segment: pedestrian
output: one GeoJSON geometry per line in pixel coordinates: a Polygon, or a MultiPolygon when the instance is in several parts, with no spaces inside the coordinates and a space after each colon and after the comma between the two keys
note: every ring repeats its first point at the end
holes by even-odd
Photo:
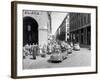
{"type": "Polygon", "coordinates": [[[52,52],[52,45],[50,44],[48,44],[47,48],[48,54],[51,54],[52,52]]]}
{"type": "Polygon", "coordinates": [[[35,46],[36,48],[36,55],[38,55],[38,47],[37,42],[35,46]]]}
{"type": "Polygon", "coordinates": [[[42,47],[43,46],[39,45],[39,55],[43,54],[42,53],[42,47]]]}
{"type": "Polygon", "coordinates": [[[35,44],[32,48],[32,53],[33,59],[36,59],[36,48],[35,44]]]}
{"type": "Polygon", "coordinates": [[[70,41],[70,45],[73,50],[73,43],[71,42],[70,41]]]}

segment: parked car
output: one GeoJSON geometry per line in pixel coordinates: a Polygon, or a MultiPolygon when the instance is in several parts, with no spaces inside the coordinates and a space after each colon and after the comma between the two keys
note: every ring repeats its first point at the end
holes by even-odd
{"type": "Polygon", "coordinates": [[[67,52],[65,53],[55,53],[51,55],[49,60],[53,62],[56,61],[57,62],[61,62],[65,59],[66,59],[68,55],[67,52]]]}
{"type": "Polygon", "coordinates": [[[79,43],[75,43],[77,44],[74,44],[73,50],[79,51],[80,49],[79,43]]]}
{"type": "Polygon", "coordinates": [[[64,52],[66,51],[66,44],[63,40],[60,45],[61,47],[61,51],[64,52]]]}

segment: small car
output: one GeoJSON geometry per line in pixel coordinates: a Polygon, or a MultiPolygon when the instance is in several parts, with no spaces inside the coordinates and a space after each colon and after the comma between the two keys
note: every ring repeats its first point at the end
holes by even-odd
{"type": "Polygon", "coordinates": [[[61,62],[65,59],[67,58],[68,54],[66,53],[55,53],[51,55],[49,60],[53,62],[56,61],[57,62],[61,62]]]}
{"type": "Polygon", "coordinates": [[[66,43],[65,48],[66,50],[65,51],[69,52],[67,53],[72,53],[72,49],[73,49],[70,44],[66,43]]]}
{"type": "Polygon", "coordinates": [[[67,50],[68,54],[71,54],[72,53],[72,49],[70,48],[67,50]]]}
{"type": "Polygon", "coordinates": [[[66,51],[66,47],[61,47],[61,51],[64,52],[66,51]]]}
{"type": "Polygon", "coordinates": [[[77,44],[74,44],[73,50],[79,51],[80,49],[79,43],[75,43],[77,44]]]}
{"type": "Polygon", "coordinates": [[[68,52],[67,51],[63,53],[61,53],[63,60],[67,58],[68,56],[68,52]]]}

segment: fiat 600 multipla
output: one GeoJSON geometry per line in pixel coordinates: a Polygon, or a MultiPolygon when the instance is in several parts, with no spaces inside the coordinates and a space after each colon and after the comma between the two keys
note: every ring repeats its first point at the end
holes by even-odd
{"type": "Polygon", "coordinates": [[[50,61],[55,62],[53,61],[57,62],[60,62],[67,58],[68,54],[67,52],[65,53],[53,53],[50,57],[50,61]]]}

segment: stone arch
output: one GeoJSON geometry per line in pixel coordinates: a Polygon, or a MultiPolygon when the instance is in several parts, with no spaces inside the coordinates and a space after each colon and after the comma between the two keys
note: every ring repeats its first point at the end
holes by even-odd
{"type": "Polygon", "coordinates": [[[23,16],[23,46],[27,44],[34,44],[32,43],[37,44],[38,44],[38,25],[37,21],[33,18],[29,16],[25,16],[24,18],[23,16]]]}

